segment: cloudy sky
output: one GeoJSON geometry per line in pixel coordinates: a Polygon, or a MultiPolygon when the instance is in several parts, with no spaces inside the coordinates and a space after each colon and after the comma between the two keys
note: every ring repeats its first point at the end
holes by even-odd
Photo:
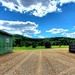
{"type": "Polygon", "coordinates": [[[12,34],[18,34],[23,35],[28,37],[37,38],[55,37],[70,37],[75,38],[75,0],[0,0],[0,30],[3,30],[12,34]]]}

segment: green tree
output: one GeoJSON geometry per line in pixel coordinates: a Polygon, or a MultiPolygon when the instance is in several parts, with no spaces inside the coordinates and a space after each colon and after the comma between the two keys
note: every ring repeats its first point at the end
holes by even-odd
{"type": "Polygon", "coordinates": [[[45,48],[51,48],[51,43],[48,41],[46,41],[45,44],[45,48]]]}
{"type": "Polygon", "coordinates": [[[36,48],[37,46],[37,45],[34,41],[32,44],[32,48],[36,48]]]}

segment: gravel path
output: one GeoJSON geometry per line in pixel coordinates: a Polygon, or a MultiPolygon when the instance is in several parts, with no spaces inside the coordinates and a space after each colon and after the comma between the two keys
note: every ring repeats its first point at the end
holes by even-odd
{"type": "Polygon", "coordinates": [[[63,49],[49,49],[39,50],[33,51],[35,50],[25,51],[18,51],[11,53],[3,55],[0,55],[0,75],[75,75],[75,54],[67,52],[69,51],[65,49],[65,48],[63,49]]]}

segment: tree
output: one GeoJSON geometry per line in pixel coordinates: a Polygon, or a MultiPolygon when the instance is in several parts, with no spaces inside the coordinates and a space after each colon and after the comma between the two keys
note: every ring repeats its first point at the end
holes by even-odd
{"type": "Polygon", "coordinates": [[[63,40],[59,39],[59,47],[61,47],[62,43],[62,41],[63,40]]]}
{"type": "Polygon", "coordinates": [[[51,48],[51,43],[48,41],[46,41],[45,44],[45,48],[51,48]]]}
{"type": "Polygon", "coordinates": [[[26,47],[31,46],[31,42],[29,41],[25,41],[25,45],[26,47]]]}
{"type": "Polygon", "coordinates": [[[32,48],[36,48],[37,46],[37,45],[34,41],[32,44],[32,48]]]}

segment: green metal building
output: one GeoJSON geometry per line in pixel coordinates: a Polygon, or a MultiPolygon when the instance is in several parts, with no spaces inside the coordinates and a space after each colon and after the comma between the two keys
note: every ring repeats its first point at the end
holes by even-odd
{"type": "Polygon", "coordinates": [[[0,31],[0,54],[3,54],[8,53],[13,51],[12,40],[12,35],[8,33],[1,30],[0,31]]]}

